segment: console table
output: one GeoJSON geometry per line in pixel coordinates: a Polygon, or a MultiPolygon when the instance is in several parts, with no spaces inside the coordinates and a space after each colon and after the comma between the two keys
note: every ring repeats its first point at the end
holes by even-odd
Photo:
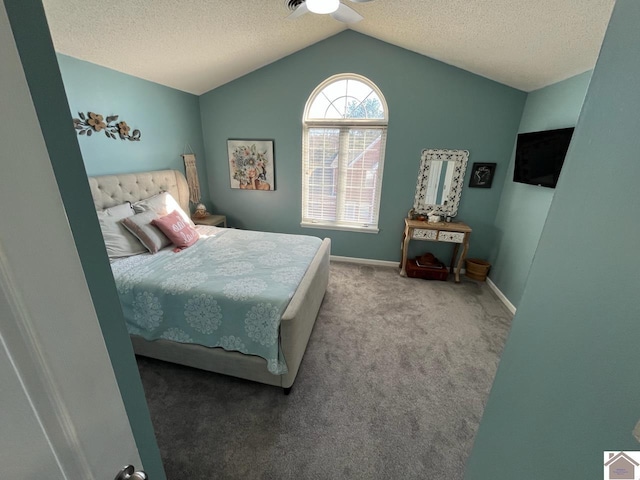
{"type": "Polygon", "coordinates": [[[450,272],[455,272],[455,279],[456,283],[460,283],[460,271],[468,250],[470,234],[472,230],[469,226],[461,222],[453,222],[449,223],[445,222],[430,223],[425,221],[406,218],[402,244],[402,255],[400,275],[406,277],[407,252],[411,240],[432,241],[454,243],[454,249],[450,265],[450,272]],[[457,257],[460,244],[464,245],[462,251],[454,271],[455,262],[457,257]]]}

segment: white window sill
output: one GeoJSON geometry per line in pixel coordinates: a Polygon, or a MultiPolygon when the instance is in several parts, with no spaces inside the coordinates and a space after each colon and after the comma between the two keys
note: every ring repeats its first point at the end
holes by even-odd
{"type": "Polygon", "coordinates": [[[375,234],[379,233],[379,229],[376,227],[362,227],[356,226],[340,225],[331,223],[309,222],[301,222],[300,226],[304,228],[311,228],[331,230],[348,231],[362,233],[366,233],[375,234]]]}

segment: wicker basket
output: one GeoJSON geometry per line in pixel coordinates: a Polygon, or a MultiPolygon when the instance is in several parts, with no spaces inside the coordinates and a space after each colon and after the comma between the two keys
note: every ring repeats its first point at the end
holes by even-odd
{"type": "Polygon", "coordinates": [[[484,260],[474,258],[466,259],[466,271],[465,275],[470,278],[476,280],[481,281],[485,281],[491,265],[490,263],[484,260]]]}

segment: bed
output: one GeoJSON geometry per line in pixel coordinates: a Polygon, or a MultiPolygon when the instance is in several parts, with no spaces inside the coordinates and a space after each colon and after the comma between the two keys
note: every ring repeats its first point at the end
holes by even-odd
{"type": "MultiPolygon", "coordinates": [[[[249,354],[218,347],[209,347],[193,343],[182,343],[180,338],[170,340],[164,338],[146,339],[144,334],[129,333],[136,354],[284,388],[287,394],[295,380],[328,284],[329,270],[330,239],[320,240],[317,250],[309,256],[308,265],[298,284],[292,291],[280,317],[277,344],[279,356],[286,366],[279,369],[257,354],[249,354]]],[[[127,202],[134,203],[167,191],[175,199],[185,212],[189,212],[189,194],[187,184],[183,174],[173,169],[147,172],[89,177],[89,182],[96,209],[99,213],[127,202]]],[[[219,252],[225,238],[234,242],[243,236],[257,235],[247,231],[198,226],[199,232],[207,241],[199,240],[195,245],[211,243],[214,250],[219,252]]],[[[170,254],[162,251],[155,255],[147,255],[161,262],[175,261],[175,258],[193,259],[198,252],[184,254],[194,247],[190,247],[184,251],[176,254],[168,260],[170,254]]],[[[266,237],[265,242],[272,244],[288,238],[266,237]]],[[[211,260],[212,268],[216,260],[211,260]]],[[[122,299],[122,289],[118,288],[122,299]]]]}

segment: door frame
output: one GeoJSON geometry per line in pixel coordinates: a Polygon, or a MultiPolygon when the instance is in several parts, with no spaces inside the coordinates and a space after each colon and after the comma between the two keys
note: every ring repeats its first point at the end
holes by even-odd
{"type": "MultiPolygon", "coordinates": [[[[12,36],[30,96],[31,108],[35,110],[37,128],[29,131],[36,131],[44,141],[48,162],[48,168],[52,170],[66,223],[72,234],[70,242],[75,247],[101,334],[108,353],[107,362],[113,369],[140,456],[147,472],[153,480],[164,480],[165,476],[142,385],[121,310],[115,307],[119,302],[99,226],[88,183],[83,161],[72,124],[70,111],[41,0],[2,0],[10,26],[8,35],[12,36]]],[[[22,201],[31,205],[32,222],[41,220],[40,212],[34,212],[31,193],[34,189],[32,184],[23,191],[22,201]]],[[[27,140],[16,138],[15,142],[19,145],[33,142],[33,134],[27,140]]],[[[28,212],[24,218],[14,212],[20,220],[29,218],[28,212]]],[[[11,155],[4,158],[17,158],[11,155]]]]}

